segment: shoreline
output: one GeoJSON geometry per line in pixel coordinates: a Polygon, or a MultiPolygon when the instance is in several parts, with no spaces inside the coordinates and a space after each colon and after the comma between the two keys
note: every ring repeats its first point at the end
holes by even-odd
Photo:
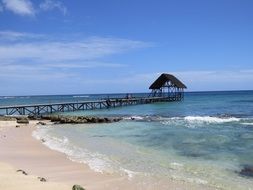
{"type": "MultiPolygon", "coordinates": [[[[21,169],[27,172],[31,182],[39,176],[45,178],[47,182],[41,182],[38,180],[34,182],[39,186],[35,189],[45,188],[45,183],[53,188],[55,184],[61,185],[63,190],[67,189],[71,189],[74,184],[80,185],[87,189],[97,190],[102,189],[129,189],[172,189],[178,189],[182,190],[190,189],[194,190],[203,189],[214,189],[207,186],[168,179],[158,182],[154,184],[151,182],[147,184],[143,184],[143,181],[139,181],[136,179],[129,180],[127,176],[122,176],[106,173],[99,173],[92,170],[86,164],[74,162],[67,158],[66,154],[52,150],[47,147],[40,141],[32,137],[32,133],[36,128],[36,124],[42,120],[30,120],[30,124],[17,124],[21,126],[16,129],[17,121],[0,121],[0,147],[2,151],[0,153],[0,165],[5,165],[8,171],[7,174],[11,173],[10,171],[21,169]]],[[[0,170],[0,180],[4,179],[5,175],[2,174],[2,170],[0,170]]],[[[18,175],[22,175],[12,171],[15,180],[18,175]]],[[[7,183],[5,186],[2,185],[4,189],[11,189],[7,183]]],[[[18,181],[16,186],[22,190],[22,186],[18,187],[18,181]]],[[[28,185],[23,188],[24,189],[29,189],[28,185]]],[[[50,187],[46,188],[50,190],[50,187]]]]}

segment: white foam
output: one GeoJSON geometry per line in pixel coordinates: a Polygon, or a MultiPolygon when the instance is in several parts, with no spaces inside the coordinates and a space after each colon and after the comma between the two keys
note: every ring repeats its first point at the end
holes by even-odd
{"type": "Polygon", "coordinates": [[[165,118],[162,120],[161,121],[162,124],[167,126],[171,126],[176,127],[174,126],[183,127],[192,128],[205,127],[209,125],[207,124],[218,124],[236,122],[245,121],[245,120],[241,118],[229,117],[224,118],[220,117],[204,116],[188,116],[184,117],[179,117],[165,118]]]}
{"type": "Polygon", "coordinates": [[[102,173],[105,168],[105,164],[106,166],[107,164],[104,160],[99,158],[99,157],[103,157],[101,155],[88,153],[88,151],[75,146],[70,143],[68,138],[66,137],[59,138],[49,135],[50,129],[47,127],[38,127],[38,129],[34,131],[32,135],[37,139],[40,140],[43,138],[45,141],[43,144],[50,148],[50,149],[58,151],[66,154],[70,160],[75,161],[81,163],[86,163],[93,170],[97,172],[101,172],[102,173]]]}
{"type": "Polygon", "coordinates": [[[12,99],[17,97],[14,96],[7,96],[3,97],[3,99],[12,99]]]}
{"type": "Polygon", "coordinates": [[[80,96],[76,95],[78,96],[73,96],[73,98],[88,98],[90,96],[84,95],[78,95],[80,96]]]}
{"type": "Polygon", "coordinates": [[[133,116],[129,117],[124,117],[125,120],[144,120],[144,117],[140,116],[133,116]]]}
{"type": "Polygon", "coordinates": [[[175,162],[171,162],[173,163],[170,163],[170,167],[173,169],[177,169],[178,170],[182,169],[182,168],[184,165],[180,163],[175,162]]]}
{"type": "Polygon", "coordinates": [[[236,122],[240,121],[240,118],[231,117],[229,118],[221,118],[217,117],[205,116],[186,116],[185,118],[184,116],[184,120],[186,120],[188,122],[193,122],[197,123],[195,122],[202,123],[223,123],[232,122],[236,122]]]}
{"type": "Polygon", "coordinates": [[[32,134],[33,137],[39,140],[44,139],[45,141],[43,144],[50,148],[50,149],[58,151],[63,153],[67,155],[68,159],[75,162],[87,164],[93,171],[101,173],[105,172],[107,173],[111,173],[119,171],[122,175],[127,175],[129,179],[133,177],[136,173],[136,172],[131,171],[119,166],[119,164],[118,163],[114,163],[104,155],[97,153],[93,153],[83,148],[78,147],[72,144],[71,143],[68,138],[63,136],[64,137],[60,138],[50,135],[49,134],[51,130],[50,127],[44,126],[39,126],[37,130],[35,130],[32,134]]]}
{"type": "Polygon", "coordinates": [[[253,126],[253,123],[246,122],[244,123],[240,123],[243,125],[253,126]]]}
{"type": "Polygon", "coordinates": [[[119,169],[124,172],[128,177],[129,180],[133,179],[134,177],[135,176],[139,173],[137,172],[136,172],[122,168],[119,169]]]}

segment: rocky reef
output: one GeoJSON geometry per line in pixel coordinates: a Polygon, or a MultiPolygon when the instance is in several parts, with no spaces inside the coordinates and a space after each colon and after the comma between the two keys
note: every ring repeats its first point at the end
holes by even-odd
{"type": "Polygon", "coordinates": [[[50,120],[51,122],[63,124],[75,124],[92,123],[108,123],[117,122],[121,120],[121,118],[114,118],[104,117],[86,116],[74,116],[56,115],[45,115],[40,117],[42,118],[40,119],[46,120],[50,120]]]}
{"type": "Polygon", "coordinates": [[[28,124],[29,122],[29,120],[36,120],[40,121],[37,123],[40,125],[45,125],[45,123],[39,120],[48,120],[57,124],[79,124],[102,123],[108,123],[117,122],[123,119],[119,117],[106,117],[86,116],[78,116],[58,115],[43,115],[41,116],[35,116],[37,117],[31,116],[2,116],[1,115],[0,120],[5,121],[15,121],[20,124],[28,124]]]}
{"type": "Polygon", "coordinates": [[[252,165],[250,166],[251,165],[246,165],[241,169],[240,174],[240,175],[248,177],[253,177],[253,166],[252,165]]]}

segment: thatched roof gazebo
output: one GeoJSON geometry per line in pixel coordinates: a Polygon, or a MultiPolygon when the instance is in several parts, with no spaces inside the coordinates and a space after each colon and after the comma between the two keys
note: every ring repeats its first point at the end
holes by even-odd
{"type": "Polygon", "coordinates": [[[149,88],[150,89],[152,90],[150,96],[155,97],[168,97],[169,100],[174,100],[172,101],[184,99],[183,98],[184,96],[184,89],[188,88],[181,82],[181,81],[171,74],[163,73],[153,82],[149,88]]]}

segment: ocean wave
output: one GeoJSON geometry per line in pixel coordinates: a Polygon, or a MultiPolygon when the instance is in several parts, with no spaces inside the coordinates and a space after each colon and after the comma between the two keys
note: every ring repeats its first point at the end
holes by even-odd
{"type": "Polygon", "coordinates": [[[188,116],[184,117],[184,121],[185,120],[189,122],[193,122],[210,123],[221,123],[234,122],[238,122],[242,119],[240,118],[231,117],[227,118],[216,117],[208,116],[188,116]]]}
{"type": "Polygon", "coordinates": [[[179,117],[163,118],[159,121],[164,125],[169,126],[177,126],[191,128],[195,128],[204,127],[212,125],[226,124],[236,124],[239,126],[241,125],[239,124],[248,125],[253,125],[253,119],[251,118],[246,118],[228,117],[224,117],[206,116],[187,116],[183,117],[179,117]]]}
{"type": "Polygon", "coordinates": [[[50,135],[50,133],[51,129],[49,127],[45,126],[41,126],[36,128],[38,129],[34,131],[33,131],[32,135],[35,139],[40,140],[44,139],[44,145],[53,150],[55,150],[63,153],[67,155],[68,159],[75,162],[87,164],[90,168],[91,169],[96,172],[103,173],[103,172],[110,173],[119,172],[120,174],[121,175],[125,175],[129,177],[127,178],[132,178],[133,176],[137,174],[137,172],[131,171],[121,167],[119,163],[115,162],[104,155],[96,152],[94,153],[91,152],[86,149],[78,147],[71,143],[68,138],[64,136],[62,138],[50,135]]]}
{"type": "Polygon", "coordinates": [[[209,124],[213,124],[228,123],[232,122],[249,121],[249,122],[252,121],[246,118],[230,117],[226,117],[208,116],[194,116],[176,117],[171,117],[153,116],[142,116],[134,115],[132,116],[123,117],[124,120],[144,121],[155,121],[165,123],[172,123],[183,122],[193,124],[204,124],[202,123],[209,124]]]}
{"type": "Polygon", "coordinates": [[[143,120],[147,117],[143,116],[130,116],[126,117],[123,117],[124,120],[143,120]]]}
{"type": "Polygon", "coordinates": [[[1,97],[1,99],[12,99],[17,97],[14,96],[3,96],[5,97],[1,97]]]}
{"type": "Polygon", "coordinates": [[[1,96],[0,99],[16,99],[14,98],[26,99],[30,98],[30,96],[1,96]]]}
{"type": "Polygon", "coordinates": [[[127,116],[123,117],[123,120],[127,120],[140,121],[146,122],[159,121],[167,120],[168,118],[169,117],[165,117],[154,115],[133,115],[131,116],[127,116]]]}
{"type": "Polygon", "coordinates": [[[241,123],[241,125],[253,126],[253,121],[252,123],[248,122],[243,122],[245,123],[241,123]]]}
{"type": "Polygon", "coordinates": [[[86,95],[75,95],[77,96],[73,96],[73,98],[88,98],[90,96],[86,95]]]}

